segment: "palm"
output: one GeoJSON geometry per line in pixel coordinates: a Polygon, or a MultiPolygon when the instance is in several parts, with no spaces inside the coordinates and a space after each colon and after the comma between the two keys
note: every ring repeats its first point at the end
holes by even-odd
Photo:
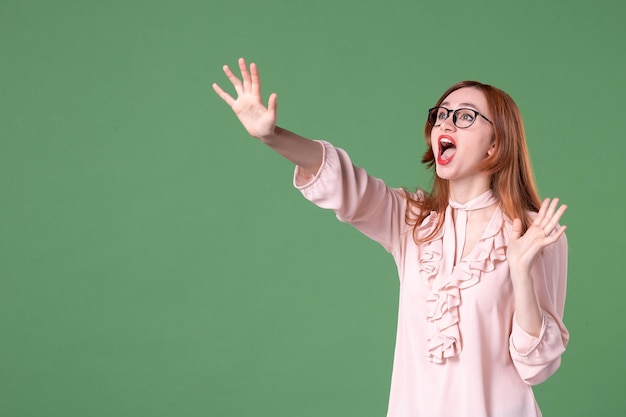
{"type": "Polygon", "coordinates": [[[240,95],[232,105],[232,109],[243,125],[251,136],[258,137],[266,136],[272,132],[274,128],[276,119],[275,115],[270,112],[257,97],[252,97],[248,95],[240,95]]]}
{"type": "Polygon", "coordinates": [[[243,58],[240,58],[239,63],[242,78],[241,80],[234,75],[228,66],[224,66],[224,71],[226,75],[232,83],[237,93],[236,100],[217,85],[213,83],[213,87],[216,92],[232,109],[244,127],[251,136],[258,138],[266,137],[274,132],[276,121],[276,94],[271,94],[268,103],[267,108],[262,101],[260,80],[256,65],[252,63],[249,71],[243,58]]]}
{"type": "Polygon", "coordinates": [[[526,232],[522,236],[522,227],[521,222],[518,218],[514,221],[512,234],[507,251],[507,255],[511,268],[518,270],[528,270],[534,262],[537,256],[543,248],[555,242],[565,232],[566,226],[559,226],[558,223],[567,206],[563,205],[557,209],[559,200],[555,198],[551,202],[549,198],[544,201],[541,208],[537,216],[526,232]]]}

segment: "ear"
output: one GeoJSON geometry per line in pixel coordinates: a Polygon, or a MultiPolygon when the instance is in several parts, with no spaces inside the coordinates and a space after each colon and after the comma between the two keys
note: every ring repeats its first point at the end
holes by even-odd
{"type": "Polygon", "coordinates": [[[496,147],[495,141],[496,140],[492,141],[491,147],[487,150],[487,156],[491,156],[495,151],[496,147]]]}

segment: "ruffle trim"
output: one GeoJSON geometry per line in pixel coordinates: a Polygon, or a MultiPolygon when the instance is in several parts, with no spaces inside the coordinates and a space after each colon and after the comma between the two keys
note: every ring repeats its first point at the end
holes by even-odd
{"type": "MultiPolygon", "coordinates": [[[[506,242],[504,232],[504,219],[499,208],[497,215],[493,218],[479,242],[466,259],[462,259],[456,266],[452,274],[439,274],[443,261],[443,228],[433,240],[424,243],[420,252],[420,270],[421,276],[426,278],[430,289],[427,299],[428,339],[426,356],[434,363],[443,363],[449,358],[459,355],[462,350],[462,341],[459,326],[459,307],[461,303],[461,290],[469,288],[479,283],[483,273],[493,271],[496,263],[503,261],[506,257],[506,242]]],[[[435,221],[437,215],[433,213],[425,220],[420,228],[429,229],[435,221]]]]}

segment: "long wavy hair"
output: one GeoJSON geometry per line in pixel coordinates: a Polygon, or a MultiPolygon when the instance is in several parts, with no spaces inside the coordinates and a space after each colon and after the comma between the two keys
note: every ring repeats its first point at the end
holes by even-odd
{"type": "MultiPolygon", "coordinates": [[[[503,91],[492,86],[475,81],[462,81],[450,87],[439,99],[435,105],[438,106],[453,92],[459,89],[469,87],[479,89],[486,97],[494,129],[495,150],[481,164],[480,169],[490,174],[490,187],[494,196],[500,204],[505,215],[511,219],[520,218],[524,233],[532,222],[528,212],[537,212],[542,204],[535,185],[528,151],[523,123],[519,109],[511,97],[503,91]]],[[[426,121],[424,129],[427,149],[420,161],[433,171],[433,184],[432,191],[420,197],[405,191],[408,202],[405,216],[407,223],[413,227],[413,235],[416,243],[426,242],[436,236],[443,226],[445,210],[449,202],[449,181],[436,176],[435,157],[430,138],[432,127],[426,121]],[[417,229],[432,212],[438,213],[436,225],[427,236],[417,238],[417,229]]]]}

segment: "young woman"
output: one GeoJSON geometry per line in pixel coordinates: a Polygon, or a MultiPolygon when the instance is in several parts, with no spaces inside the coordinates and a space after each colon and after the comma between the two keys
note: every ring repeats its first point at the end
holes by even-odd
{"type": "Polygon", "coordinates": [[[275,94],[271,94],[266,108],[262,100],[257,67],[240,59],[241,81],[226,65],[223,70],[237,92],[236,100],[214,83],[213,89],[230,106],[249,133],[295,164],[294,184],[305,197],[321,207],[334,210],[341,221],[349,223],[380,244],[395,258],[400,278],[400,293],[398,325],[388,417],[534,417],[542,415],[535,401],[531,386],[542,382],[556,371],[570,336],[562,321],[566,291],[567,255],[565,227],[557,224],[566,208],[555,199],[540,201],[534,185],[521,116],[513,100],[499,89],[473,81],[461,82],[449,88],[429,111],[425,129],[427,149],[422,161],[435,170],[433,190],[413,193],[391,188],[352,164],[346,152],[324,141],[312,141],[276,126],[277,103],[275,94]]]}

